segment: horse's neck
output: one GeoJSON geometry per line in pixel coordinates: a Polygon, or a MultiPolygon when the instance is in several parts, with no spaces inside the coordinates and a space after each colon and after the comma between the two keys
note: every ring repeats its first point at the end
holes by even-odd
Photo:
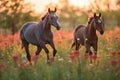
{"type": "Polygon", "coordinates": [[[51,31],[51,26],[47,21],[43,20],[42,23],[43,25],[42,26],[45,31],[51,31]]]}
{"type": "Polygon", "coordinates": [[[96,29],[94,27],[93,22],[89,23],[91,24],[88,24],[86,28],[87,28],[87,36],[88,34],[91,38],[96,37],[96,29]]]}
{"type": "Polygon", "coordinates": [[[45,27],[44,25],[44,30],[49,31],[51,31],[51,25],[50,24],[46,22],[45,27]]]}

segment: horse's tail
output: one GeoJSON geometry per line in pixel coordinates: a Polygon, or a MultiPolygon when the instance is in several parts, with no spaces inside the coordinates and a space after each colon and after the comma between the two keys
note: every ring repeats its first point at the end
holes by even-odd
{"type": "Polygon", "coordinates": [[[21,44],[21,49],[23,49],[24,48],[24,44],[22,42],[21,44]]]}
{"type": "Polygon", "coordinates": [[[73,42],[70,49],[71,49],[75,46],[75,42],[73,42]]]}
{"type": "Polygon", "coordinates": [[[20,34],[21,42],[20,49],[22,50],[24,47],[23,41],[24,37],[22,32],[22,30],[20,34]]]}
{"type": "Polygon", "coordinates": [[[25,36],[24,35],[25,29],[28,27],[26,26],[30,24],[27,23],[23,25],[20,31],[20,35],[21,43],[21,47],[19,48],[23,49],[24,47],[23,40],[25,40],[25,36]]]}

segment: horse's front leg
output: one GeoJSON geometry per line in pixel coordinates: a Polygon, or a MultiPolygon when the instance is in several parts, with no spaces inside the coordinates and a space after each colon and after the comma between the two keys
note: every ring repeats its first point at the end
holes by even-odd
{"type": "Polygon", "coordinates": [[[90,63],[92,63],[92,52],[90,48],[91,47],[90,44],[85,44],[86,50],[85,56],[86,58],[90,58],[90,63]]]}
{"type": "Polygon", "coordinates": [[[86,50],[86,54],[92,55],[92,52],[90,48],[91,47],[89,43],[88,45],[86,42],[85,46],[86,50]]]}
{"type": "Polygon", "coordinates": [[[97,51],[98,47],[97,43],[93,45],[94,51],[94,55],[93,56],[94,60],[96,60],[98,56],[97,55],[97,51]]]}
{"type": "Polygon", "coordinates": [[[27,43],[23,46],[25,46],[25,50],[27,54],[27,58],[31,65],[31,56],[29,52],[29,44],[27,43]]]}
{"type": "Polygon", "coordinates": [[[47,55],[47,62],[49,63],[50,62],[49,57],[49,51],[45,45],[45,43],[41,41],[40,43],[40,47],[44,49],[44,50],[47,55]]]}
{"type": "Polygon", "coordinates": [[[97,50],[98,48],[97,43],[93,45],[94,50],[94,54],[98,55],[97,54],[97,50]]]}
{"type": "Polygon", "coordinates": [[[53,52],[53,57],[55,57],[55,56],[57,52],[57,51],[53,42],[53,40],[50,44],[51,48],[52,46],[53,52]]]}

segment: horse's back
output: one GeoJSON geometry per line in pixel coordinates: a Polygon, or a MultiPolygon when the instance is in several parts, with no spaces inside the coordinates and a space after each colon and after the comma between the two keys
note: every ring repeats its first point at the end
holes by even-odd
{"type": "Polygon", "coordinates": [[[85,28],[85,26],[84,25],[80,25],[76,27],[74,33],[75,34],[81,33],[80,34],[84,32],[85,28]]]}
{"type": "Polygon", "coordinates": [[[80,40],[80,43],[83,44],[84,44],[84,38],[85,28],[87,28],[83,25],[78,25],[80,26],[77,26],[74,32],[74,40],[76,41],[80,40]]]}
{"type": "Polygon", "coordinates": [[[31,27],[28,25],[35,24],[35,22],[28,22],[24,24],[23,25],[20,31],[20,36],[22,40],[24,38],[24,34],[26,31],[28,27],[31,27]]]}
{"type": "Polygon", "coordinates": [[[37,44],[37,39],[35,34],[37,33],[38,28],[38,24],[35,22],[29,22],[25,23],[22,27],[20,32],[20,36],[22,40],[26,40],[28,42],[33,44],[37,44]]]}

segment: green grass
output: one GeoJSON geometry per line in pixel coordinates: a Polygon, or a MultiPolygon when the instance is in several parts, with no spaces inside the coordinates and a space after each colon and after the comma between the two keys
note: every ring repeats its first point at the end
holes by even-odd
{"type": "MultiPolygon", "coordinates": [[[[119,80],[120,78],[120,67],[118,69],[117,66],[120,66],[120,59],[120,55],[113,56],[110,54],[113,50],[114,51],[118,52],[120,48],[119,47],[120,40],[114,41],[108,41],[103,37],[100,36],[98,45],[99,45],[98,49],[98,53],[99,57],[95,62],[91,63],[90,63],[89,59],[87,59],[84,57],[85,53],[84,54],[85,49],[83,46],[80,50],[79,60],[78,58],[78,60],[71,63],[71,60],[69,54],[74,50],[69,51],[69,47],[65,45],[67,44],[69,45],[70,40],[63,42],[65,43],[60,44],[56,44],[56,49],[57,47],[58,52],[54,61],[55,62],[51,62],[51,64],[47,64],[46,61],[46,55],[44,51],[41,52],[42,57],[38,59],[36,63],[30,66],[24,67],[18,67],[19,64],[25,62],[27,62],[26,55],[24,50],[20,51],[19,49],[19,45],[18,44],[14,44],[7,48],[3,50],[0,50],[0,56],[2,56],[2,58],[0,58],[0,80],[119,80]],[[20,57],[18,63],[17,63],[12,59],[13,55],[17,55],[20,57]],[[117,65],[112,65],[110,61],[114,58],[118,60],[118,61],[117,65]],[[1,64],[4,63],[4,65],[2,68],[1,64]]],[[[36,49],[36,48],[31,45],[30,46],[31,51],[33,54],[36,49]]],[[[52,51],[50,47],[48,45],[48,47],[50,50],[50,55],[52,55],[52,51]]]]}

